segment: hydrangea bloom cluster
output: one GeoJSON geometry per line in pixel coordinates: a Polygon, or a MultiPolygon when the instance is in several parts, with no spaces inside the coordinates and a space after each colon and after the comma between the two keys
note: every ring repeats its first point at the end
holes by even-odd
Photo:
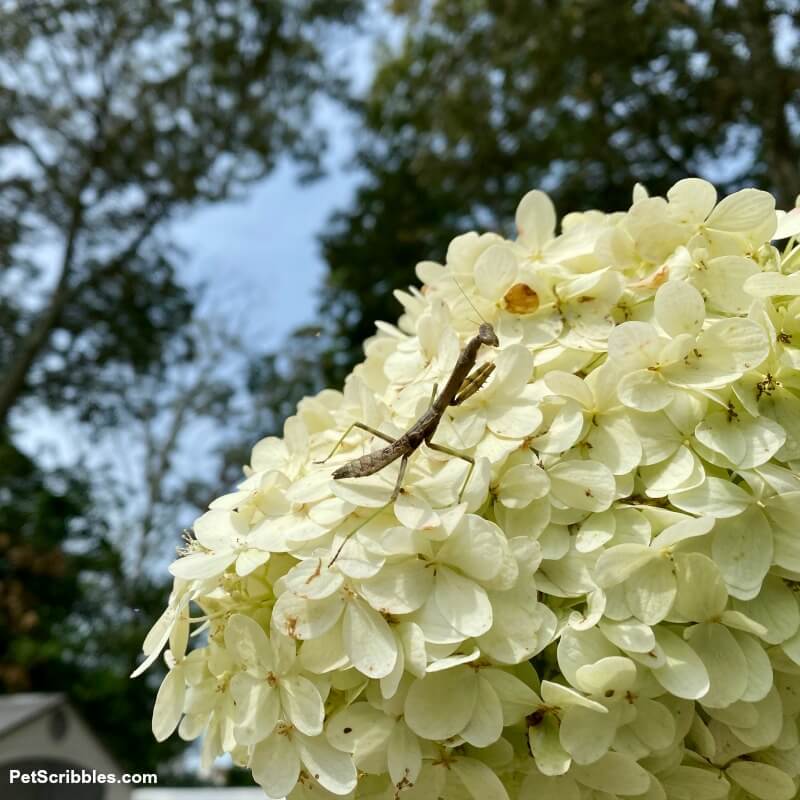
{"type": "Polygon", "coordinates": [[[328,390],[302,401],[280,437],[259,441],[238,491],[219,498],[196,522],[185,553],[169,567],[175,581],[169,605],[144,642],[145,669],[166,645],[167,672],[152,715],[155,737],[202,738],[206,763],[224,752],[249,769],[268,797],[445,800],[688,800],[793,800],[800,781],[800,314],[800,211],[776,212],[770,194],[748,188],[720,201],[710,183],[687,178],[661,199],[637,187],[628,213],[569,213],[557,236],[554,208],[545,194],[532,190],[518,205],[516,239],[470,233],[453,240],[444,265],[424,261],[416,269],[423,288],[396,293],[404,311],[397,327],[382,322],[341,392],[328,390]],[[443,386],[465,341],[477,331],[479,316],[495,327],[500,347],[481,347],[477,364],[493,361],[496,369],[481,390],[445,414],[433,440],[475,458],[475,468],[460,499],[467,463],[423,445],[411,458],[401,494],[391,503],[398,463],[367,477],[333,481],[331,470],[385,443],[355,428],[329,462],[318,464],[355,420],[396,438],[428,407],[434,385],[443,386]],[[205,643],[186,651],[191,625],[197,622],[205,643]]]}

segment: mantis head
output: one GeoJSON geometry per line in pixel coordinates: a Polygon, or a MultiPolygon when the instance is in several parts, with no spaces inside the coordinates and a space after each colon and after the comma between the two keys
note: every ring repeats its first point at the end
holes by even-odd
{"type": "Polygon", "coordinates": [[[482,344],[489,345],[495,347],[499,347],[499,340],[492,326],[488,323],[484,322],[479,326],[478,337],[482,344]]]}

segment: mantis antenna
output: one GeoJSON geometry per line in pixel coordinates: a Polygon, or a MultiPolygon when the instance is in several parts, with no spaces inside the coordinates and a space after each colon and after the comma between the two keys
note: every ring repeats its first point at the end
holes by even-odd
{"type": "Polygon", "coordinates": [[[468,296],[461,285],[456,277],[454,272],[452,271],[451,276],[453,280],[459,289],[464,298],[480,318],[482,322],[486,323],[487,321],[473,303],[468,296]]]}

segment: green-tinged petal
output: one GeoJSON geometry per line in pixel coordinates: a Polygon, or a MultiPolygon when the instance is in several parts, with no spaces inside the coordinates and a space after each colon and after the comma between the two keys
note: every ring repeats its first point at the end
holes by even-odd
{"type": "Polygon", "coordinates": [[[654,677],[670,693],[678,697],[694,700],[702,698],[710,689],[710,681],[708,671],[697,653],[681,638],[668,630],[656,628],[656,641],[664,653],[665,661],[664,665],[652,670],[654,677]]]}
{"type": "Polygon", "coordinates": [[[624,796],[639,795],[647,791],[651,778],[650,774],[644,769],[631,757],[621,753],[609,752],[599,760],[589,765],[574,765],[573,773],[577,781],[587,787],[600,791],[624,796]]]}
{"type": "Polygon", "coordinates": [[[770,765],[753,761],[738,761],[729,765],[726,770],[727,776],[751,795],[760,800],[792,800],[796,797],[797,785],[785,772],[770,765]]]}
{"type": "Polygon", "coordinates": [[[451,765],[451,769],[458,775],[473,800],[509,800],[508,794],[503,784],[491,768],[481,761],[471,758],[461,757],[454,760],[451,765]]]}
{"type": "Polygon", "coordinates": [[[725,627],[718,623],[706,622],[689,629],[687,638],[693,650],[700,658],[705,666],[710,678],[710,690],[700,699],[704,707],[726,707],[741,699],[747,686],[747,661],[733,634],[725,627]]]}
{"type": "Polygon", "coordinates": [[[589,764],[598,760],[608,752],[616,736],[619,719],[619,713],[599,714],[595,711],[580,707],[570,707],[563,715],[560,727],[560,742],[576,764],[589,764]]]}
{"type": "Polygon", "coordinates": [[[404,710],[406,722],[412,731],[424,738],[434,740],[444,740],[456,735],[468,725],[473,714],[478,697],[478,678],[469,667],[460,666],[448,671],[432,673],[412,684],[406,698],[404,710]]]}
{"type": "Polygon", "coordinates": [[[730,785],[721,771],[681,765],[660,778],[670,800],[725,800],[729,797],[730,785]]]}

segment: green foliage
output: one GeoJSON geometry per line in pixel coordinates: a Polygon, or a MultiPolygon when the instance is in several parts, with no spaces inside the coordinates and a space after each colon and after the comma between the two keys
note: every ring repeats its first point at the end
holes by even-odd
{"type": "Polygon", "coordinates": [[[54,3],[6,4],[0,14],[0,159],[4,165],[0,186],[0,266],[0,370],[6,375],[0,393],[0,425],[24,398],[90,411],[99,392],[117,387],[116,367],[127,364],[140,371],[158,359],[164,343],[186,322],[192,303],[174,278],[177,254],[160,233],[164,222],[189,205],[227,198],[271,170],[283,154],[301,161],[311,176],[318,170],[323,135],[310,121],[318,90],[340,91],[342,85],[325,70],[318,31],[323,24],[351,18],[360,0],[339,0],[335,3],[183,0],[157,4],[146,0],[118,3],[61,1],[54,3]]]}
{"type": "Polygon", "coordinates": [[[183,476],[174,464],[179,441],[196,421],[231,424],[237,379],[222,371],[197,322],[195,299],[180,283],[175,271],[183,255],[170,239],[167,223],[191,208],[237,196],[287,157],[302,165],[306,179],[318,175],[326,138],[312,117],[319,93],[342,94],[343,82],[326,68],[326,30],[354,20],[362,1],[200,0],[56,0],[46,3],[10,2],[0,8],[0,541],[0,690],[66,691],[119,761],[131,771],[148,771],[184,746],[180,740],[161,746],[153,740],[148,718],[158,681],[129,681],[146,629],[165,600],[166,586],[147,577],[152,562],[173,554],[180,530],[179,517],[203,506],[220,488],[212,474],[207,482],[183,476]],[[81,446],[84,466],[47,472],[24,452],[20,430],[40,412],[60,411],[81,446]]]}
{"type": "Polygon", "coordinates": [[[181,742],[171,744],[166,751],[155,746],[142,708],[152,704],[153,687],[144,682],[132,683],[127,679],[148,621],[164,598],[165,586],[142,586],[133,597],[126,596],[121,560],[109,540],[101,521],[93,517],[86,482],[63,470],[47,474],[6,440],[0,444],[0,484],[4,495],[0,507],[0,691],[68,691],[72,701],[122,764],[132,771],[155,768],[166,756],[181,749],[181,742]],[[130,610],[136,602],[146,603],[137,614],[130,610]]]}
{"type": "Polygon", "coordinates": [[[740,0],[728,3],[657,1],[610,3],[599,0],[511,0],[501,3],[484,0],[433,0],[393,4],[405,34],[397,48],[387,50],[360,109],[363,134],[357,160],[366,176],[351,208],[338,213],[322,242],[330,271],[319,308],[325,336],[319,340],[317,362],[327,363],[336,352],[338,359],[319,384],[339,383],[359,357],[362,340],[372,332],[374,319],[396,319],[399,309],[390,290],[414,282],[413,265],[423,259],[443,260],[448,239],[472,226],[506,233],[518,200],[530,187],[548,190],[560,209],[627,209],[631,185],[638,180],[657,194],[687,174],[712,178],[723,194],[749,184],[771,191],[783,207],[791,206],[800,188],[800,46],[800,5],[793,0],[740,0]]]}

